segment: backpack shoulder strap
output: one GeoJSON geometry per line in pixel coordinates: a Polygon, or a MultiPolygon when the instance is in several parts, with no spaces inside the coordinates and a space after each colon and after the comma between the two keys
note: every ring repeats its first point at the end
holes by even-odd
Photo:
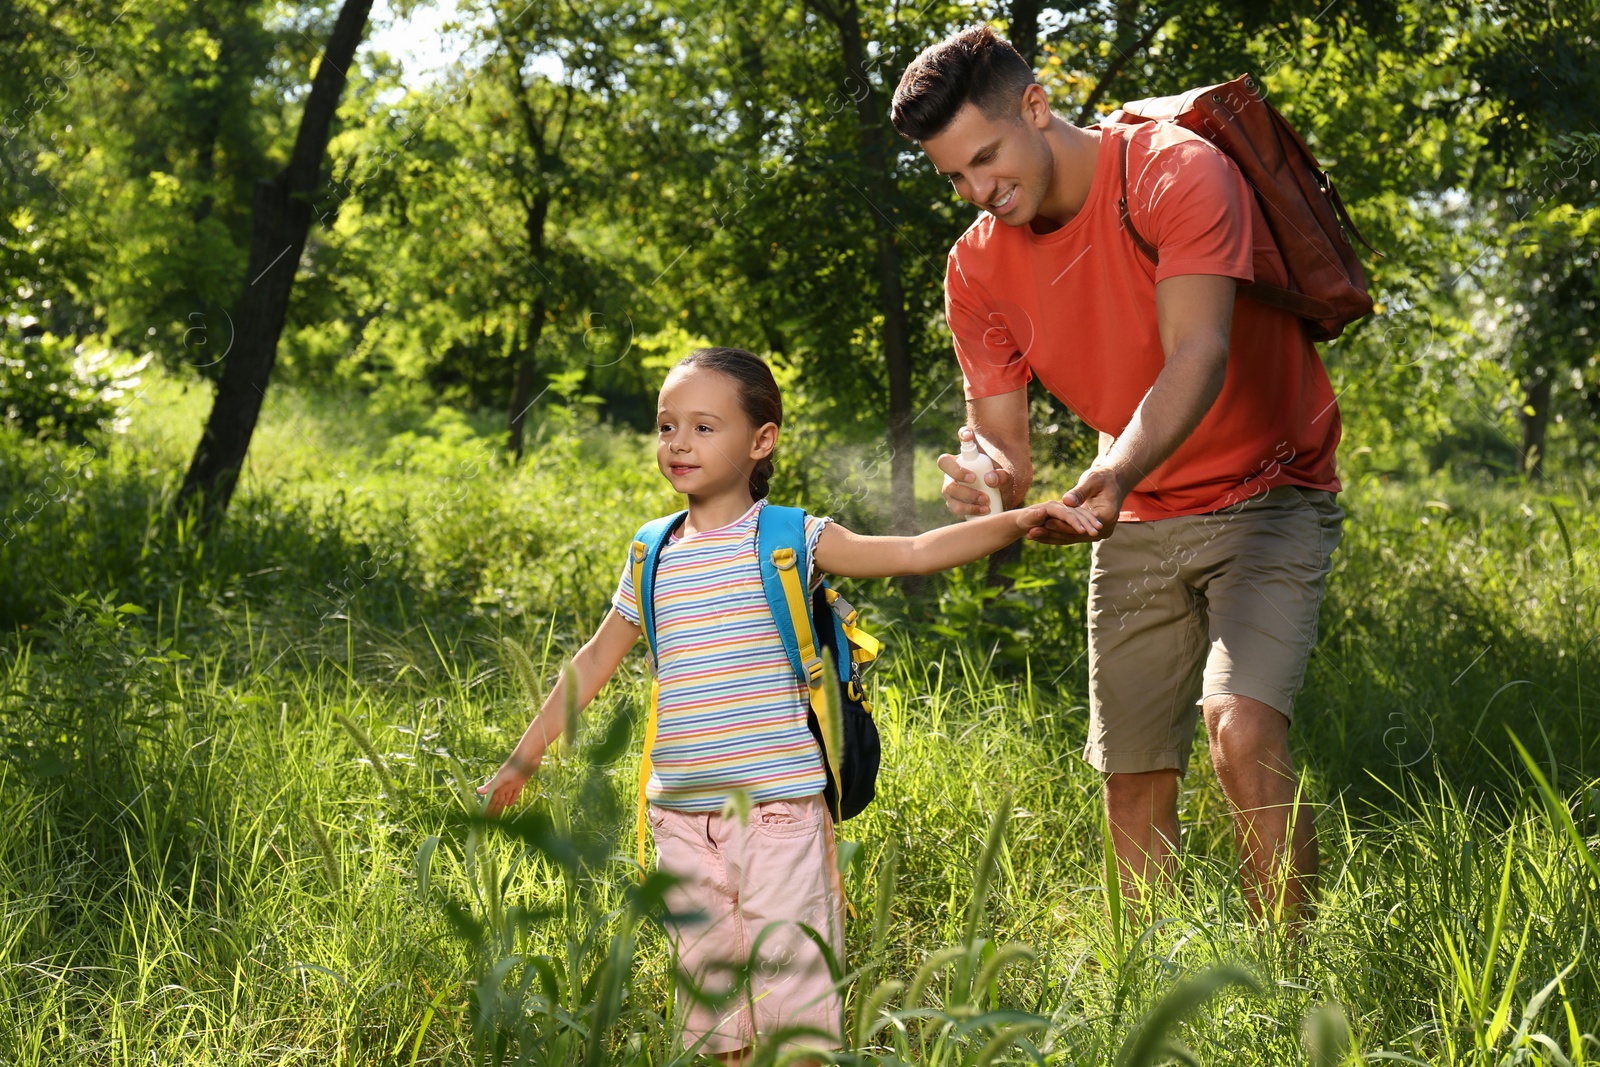
{"type": "Polygon", "coordinates": [[[1127,177],[1130,134],[1125,131],[1117,138],[1120,142],[1120,173],[1121,191],[1118,206],[1120,221],[1141,253],[1153,264],[1159,264],[1159,252],[1139,232],[1133,223],[1128,203],[1128,184],[1127,177]]]}
{"type": "MultiPolygon", "coordinates": [[[[829,786],[835,789],[841,774],[842,732],[839,723],[839,710],[829,698],[829,689],[825,684],[825,671],[806,587],[807,560],[804,510],[767,504],[758,516],[757,549],[765,598],[795,673],[805,686],[829,786]]],[[[829,808],[836,823],[840,817],[836,792],[829,808]]]]}
{"type": "MultiPolygon", "coordinates": [[[[633,584],[643,632],[646,636],[652,673],[655,674],[656,643],[653,610],[654,577],[660,553],[670,534],[683,520],[687,512],[682,511],[646,523],[637,533],[631,545],[630,556],[633,584]]],[[[653,768],[651,757],[658,728],[659,680],[653,676],[651,680],[644,747],[640,764],[637,797],[636,855],[642,880],[645,875],[646,846],[645,840],[648,817],[647,787],[653,768]]]]}
{"type": "Polygon", "coordinates": [[[823,668],[812,624],[805,584],[806,545],[803,509],[768,504],[762,508],[757,524],[757,553],[764,595],[797,678],[815,690],[821,683],[823,668]]]}
{"type": "Polygon", "coordinates": [[[636,533],[631,546],[631,562],[634,591],[639,608],[641,623],[650,653],[653,658],[657,649],[653,610],[654,577],[661,550],[671,532],[683,521],[688,511],[680,511],[648,522],[636,533]]]}

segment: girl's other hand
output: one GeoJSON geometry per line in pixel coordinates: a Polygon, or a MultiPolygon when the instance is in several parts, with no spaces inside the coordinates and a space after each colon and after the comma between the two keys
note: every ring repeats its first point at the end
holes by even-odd
{"type": "Polygon", "coordinates": [[[485,814],[494,818],[516,803],[527,782],[536,768],[523,767],[508,761],[495,772],[488,782],[478,788],[477,793],[489,796],[485,814]]]}

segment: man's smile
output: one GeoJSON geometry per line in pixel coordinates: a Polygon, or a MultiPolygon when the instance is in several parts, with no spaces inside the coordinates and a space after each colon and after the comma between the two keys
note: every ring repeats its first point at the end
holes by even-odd
{"type": "Polygon", "coordinates": [[[1005,214],[1012,207],[1018,186],[1013,185],[1002,198],[987,207],[990,212],[997,215],[1005,214]]]}

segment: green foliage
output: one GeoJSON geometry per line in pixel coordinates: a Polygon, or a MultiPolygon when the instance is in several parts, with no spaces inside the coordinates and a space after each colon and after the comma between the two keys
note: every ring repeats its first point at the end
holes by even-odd
{"type": "Polygon", "coordinates": [[[97,598],[80,592],[46,615],[45,628],[29,659],[33,669],[18,672],[26,687],[12,690],[14,714],[6,719],[3,739],[5,758],[24,779],[54,783],[70,773],[92,783],[119,780],[138,773],[151,745],[158,745],[169,735],[163,728],[182,696],[174,668],[187,657],[173,650],[170,636],[151,641],[139,626],[129,626],[130,618],[145,614],[143,607],[131,602],[116,604],[114,593],[97,598]]]}
{"type": "MultiPolygon", "coordinates": [[[[1005,29],[1031,6],[922,5],[912,19],[887,6],[857,5],[867,87],[848,74],[832,4],[800,4],[524,5],[496,1],[458,10],[438,32],[462,47],[462,61],[439,75],[417,76],[396,57],[364,52],[342,106],[295,301],[280,346],[280,374],[308,385],[411,390],[459,407],[507,409],[518,364],[532,366],[530,397],[582,396],[635,429],[646,425],[658,351],[701,337],[772,354],[820,424],[819,443],[856,446],[882,435],[888,396],[877,246],[890,244],[904,295],[918,441],[943,441],[960,408],[940,303],[945,251],[974,215],[910,146],[889,137],[874,156],[856,104],[866,91],[881,105],[906,61],[953,28],[987,17],[1005,29]]],[[[1554,8],[1515,0],[1484,6],[1381,0],[1306,12],[1276,4],[1224,3],[1195,19],[1140,0],[1046,18],[1037,42],[1040,77],[1061,113],[1087,123],[1126,99],[1184,89],[1252,69],[1337,179],[1356,220],[1385,257],[1365,257],[1380,312],[1327,350],[1355,448],[1370,448],[1374,469],[1411,473],[1474,466],[1516,472],[1528,463],[1523,435],[1547,424],[1546,462],[1583,464],[1596,446],[1595,233],[1595,65],[1582,62],[1594,0],[1554,8]]],[[[93,334],[213,376],[230,347],[248,240],[251,184],[282,164],[303,78],[334,7],[321,3],[280,18],[269,5],[161,0],[122,11],[26,0],[16,63],[0,76],[1,118],[14,162],[0,200],[0,249],[8,310],[63,337],[93,334]]]]}
{"type": "MultiPolygon", "coordinates": [[[[226,359],[247,246],[252,183],[282,165],[309,67],[337,4],[20,2],[0,77],[0,255],[6,323],[49,331],[36,341],[0,340],[0,626],[0,896],[0,1060],[7,1062],[675,1062],[670,954],[656,921],[661,887],[611,856],[628,836],[638,665],[607,690],[517,819],[484,823],[468,787],[509,748],[537,691],[604,611],[631,527],[674,506],[639,436],[666,365],[703,340],[770,352],[790,401],[776,494],[869,531],[888,525],[879,241],[891,240],[904,287],[919,439],[946,447],[961,406],[939,307],[944,250],[972,217],[909,145],[872,163],[832,11],[851,4],[463,5],[448,32],[471,44],[453,70],[430,80],[366,52],[345,97],[280,359],[260,435],[229,521],[207,542],[165,517],[201,418],[193,385],[226,359]],[[495,438],[519,359],[535,366],[527,461],[511,469],[495,438]],[[101,343],[185,370],[119,398],[111,361],[73,367],[101,343]]],[[[878,806],[846,827],[849,895],[873,913],[848,931],[849,1063],[1585,1064],[1600,1055],[1600,986],[1585,960],[1596,917],[1597,740],[1591,727],[1600,535],[1595,498],[1595,4],[1217,4],[1195,13],[1134,0],[1046,17],[1038,65],[1055,105],[1082,122],[1120,102],[1254,71],[1335,175],[1356,219],[1387,258],[1366,261],[1381,310],[1324,351],[1344,415],[1345,530],[1293,734],[1326,860],[1319,909],[1294,944],[1250,926],[1235,888],[1232,824],[1201,744],[1183,792],[1186,838],[1177,892],[1142,906],[1119,900],[1105,860],[1097,778],[1082,763],[1085,552],[1027,548],[1002,591],[971,566],[909,597],[894,582],[863,583],[851,596],[892,633],[873,685],[888,757],[878,806]],[[1548,488],[1522,482],[1528,430],[1548,417],[1548,488]]],[[[910,56],[959,24],[1018,17],[1013,9],[858,6],[868,79],[881,100],[910,56]]],[[[1040,489],[1069,483],[1093,449],[1092,436],[1041,401],[1040,489]]],[[[943,521],[927,454],[917,456],[924,522],[943,521]]]]}
{"type": "MultiPolygon", "coordinates": [[[[147,473],[186,448],[161,422],[189,423],[182,397],[152,375],[152,404],[104,454],[0,436],[0,500],[9,515],[66,463],[82,470],[2,548],[11,632],[0,647],[0,805],[14,831],[0,840],[0,944],[18,965],[0,970],[0,1058],[16,1064],[265,1057],[348,1063],[670,1062],[676,1055],[671,964],[655,894],[628,858],[643,665],[630,662],[536,781],[516,818],[486,823],[470,787],[498,764],[561,663],[601,615],[634,522],[672,507],[643,442],[572,417],[537,427],[527,463],[510,470],[457,413],[385,415],[381,434],[347,400],[282,393],[224,537],[202,548],[154,521],[171,483],[147,473]]],[[[1600,812],[1590,670],[1600,529],[1587,496],[1539,498],[1448,481],[1407,488],[1365,476],[1344,497],[1350,515],[1293,737],[1322,835],[1320,908],[1293,942],[1252,925],[1237,889],[1231,822],[1201,742],[1182,794],[1186,838],[1175,892],[1147,903],[1108,901],[1098,776],[1076,758],[1086,732],[1081,647],[1082,550],[1027,549],[1013,594],[990,594],[962,575],[913,603],[883,584],[850,593],[890,640],[871,680],[886,756],[877,804],[844,827],[847,894],[857,907],[843,964],[851,1064],[1113,1062],[1579,1064],[1600,1052],[1600,986],[1585,960],[1600,895],[1591,854],[1600,812]],[[1006,618],[1028,618],[1042,644],[1028,657],[1001,630],[1006,618]]]]}
{"type": "Polygon", "coordinates": [[[129,361],[111,350],[88,343],[77,344],[47,333],[19,340],[0,334],[0,421],[34,438],[57,438],[76,443],[86,442],[94,431],[116,427],[123,410],[123,397],[138,384],[150,357],[129,361]]]}

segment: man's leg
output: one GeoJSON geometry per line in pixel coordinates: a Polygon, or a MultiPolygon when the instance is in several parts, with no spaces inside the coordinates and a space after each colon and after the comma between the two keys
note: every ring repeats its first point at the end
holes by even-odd
{"type": "Polygon", "coordinates": [[[1168,885],[1175,873],[1179,834],[1177,799],[1180,774],[1174,769],[1132,773],[1113,773],[1106,776],[1104,790],[1106,813],[1118,864],[1123,897],[1128,900],[1142,899],[1149,888],[1168,885]]]}
{"type": "Polygon", "coordinates": [[[1343,514],[1330,492],[1280,486],[1214,518],[1221,519],[1194,544],[1192,565],[1184,574],[1206,598],[1209,643],[1201,695],[1212,761],[1234,814],[1244,893],[1256,915],[1294,922],[1308,905],[1318,865],[1311,807],[1300,801],[1288,747],[1289,722],[1316,640],[1319,609],[1332,558],[1341,537],[1343,514]]]}
{"type": "Polygon", "coordinates": [[[1175,869],[1179,838],[1177,812],[1178,784],[1192,745],[1206,639],[1204,619],[1194,592],[1180,579],[1168,531],[1175,520],[1120,524],[1113,538],[1094,544],[1089,589],[1089,673],[1090,723],[1083,757],[1104,774],[1104,804],[1124,895],[1129,901],[1143,898],[1147,888],[1169,881],[1175,869]]]}
{"type": "Polygon", "coordinates": [[[1301,799],[1288,748],[1289,719],[1266,703],[1240,695],[1208,696],[1203,707],[1212,759],[1220,782],[1234,812],[1235,833],[1240,855],[1243,892],[1253,914],[1277,921],[1296,921],[1312,897],[1319,859],[1311,807],[1301,799]]]}

